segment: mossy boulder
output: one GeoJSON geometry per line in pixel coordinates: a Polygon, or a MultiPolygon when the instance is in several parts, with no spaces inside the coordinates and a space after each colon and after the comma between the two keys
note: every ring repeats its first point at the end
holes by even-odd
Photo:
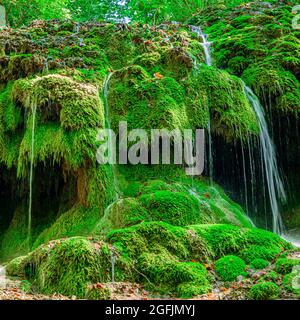
{"type": "Polygon", "coordinates": [[[260,283],[253,285],[250,290],[249,294],[250,298],[254,299],[255,300],[272,300],[277,299],[280,293],[280,289],[279,288],[275,283],[269,282],[260,282],[260,283]]]}
{"type": "Polygon", "coordinates": [[[258,259],[254,259],[251,263],[251,267],[258,270],[261,269],[262,269],[266,268],[269,264],[269,262],[263,259],[257,258],[258,259]]]}
{"type": "MultiPolygon", "coordinates": [[[[114,256],[115,282],[128,281],[144,284],[151,292],[188,297],[209,293],[211,289],[211,278],[203,264],[211,264],[217,257],[222,257],[217,263],[224,272],[224,262],[230,277],[226,274],[225,280],[232,281],[236,276],[244,274],[245,262],[236,256],[231,257],[235,252],[260,242],[260,238],[254,237],[258,233],[265,234],[265,238],[272,238],[276,236],[266,231],[247,229],[226,225],[198,225],[183,227],[174,226],[161,222],[142,222],[142,223],[108,233],[103,242],[93,238],[87,238],[77,237],[53,241],[41,246],[25,257],[11,261],[7,266],[8,274],[25,277],[44,292],[49,293],[57,292],[67,295],[85,296],[88,286],[99,283],[106,283],[111,281],[111,261],[114,256]],[[219,241],[223,238],[228,241],[219,241]]],[[[289,244],[283,240],[276,243],[281,250],[289,248],[289,244]]]]}
{"type": "Polygon", "coordinates": [[[300,260],[297,259],[281,258],[276,261],[276,272],[286,275],[292,272],[294,267],[298,266],[300,269],[300,260]]]}
{"type": "Polygon", "coordinates": [[[234,281],[239,276],[244,276],[246,275],[245,268],[246,270],[246,265],[244,261],[238,257],[233,255],[229,255],[221,258],[216,261],[215,268],[216,272],[220,277],[223,281],[234,281]]]}
{"type": "Polygon", "coordinates": [[[295,294],[299,299],[300,297],[300,268],[295,268],[292,272],[284,276],[283,281],[285,291],[286,290],[291,293],[295,294]]]}

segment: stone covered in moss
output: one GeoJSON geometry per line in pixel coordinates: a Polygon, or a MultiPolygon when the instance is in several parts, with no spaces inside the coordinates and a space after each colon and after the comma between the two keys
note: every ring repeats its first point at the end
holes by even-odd
{"type": "Polygon", "coordinates": [[[233,255],[229,255],[223,257],[216,261],[215,269],[217,273],[223,281],[234,281],[238,276],[242,275],[246,275],[245,268],[246,270],[246,265],[244,261],[238,257],[233,255]]]}
{"type": "Polygon", "coordinates": [[[85,298],[88,300],[110,300],[111,296],[111,292],[110,288],[104,285],[100,284],[89,285],[85,296],[85,298]]]}
{"type": "Polygon", "coordinates": [[[250,290],[249,294],[250,298],[254,299],[255,300],[272,300],[278,298],[280,291],[279,287],[274,283],[270,282],[260,282],[260,283],[253,285],[250,290]]]}
{"type": "Polygon", "coordinates": [[[253,267],[255,269],[262,269],[266,268],[269,264],[269,262],[263,259],[257,258],[258,259],[254,259],[251,263],[251,267],[253,267]]]}
{"type": "Polygon", "coordinates": [[[295,268],[292,272],[284,276],[283,280],[284,288],[289,292],[294,293],[299,299],[300,297],[300,268],[295,268]]]}
{"type": "Polygon", "coordinates": [[[295,259],[281,258],[276,261],[276,272],[280,273],[281,274],[288,274],[292,272],[293,268],[297,266],[300,268],[300,260],[295,259]]]}
{"type": "MultiPolygon", "coordinates": [[[[203,266],[204,263],[211,263],[218,255],[222,245],[222,255],[230,255],[216,262],[224,272],[223,260],[228,272],[224,280],[232,281],[237,275],[244,274],[245,263],[236,256],[230,257],[234,252],[240,249],[237,244],[245,248],[254,243],[258,243],[259,239],[254,238],[251,230],[223,225],[202,225],[186,227],[178,227],[160,222],[144,222],[134,226],[113,231],[106,236],[104,244],[95,239],[73,238],[51,242],[47,245],[43,245],[22,259],[14,260],[7,265],[8,274],[24,276],[46,293],[58,292],[68,295],[84,296],[87,288],[88,284],[108,282],[111,280],[111,258],[115,256],[115,281],[130,281],[145,284],[150,291],[162,294],[174,294],[185,297],[209,293],[211,289],[211,277],[203,266]],[[220,238],[215,240],[215,234],[220,234],[230,242],[219,242],[220,238]],[[77,275],[73,280],[69,279],[73,273],[77,275]],[[80,262],[75,263],[76,259],[80,256],[80,262]]],[[[287,248],[288,244],[283,239],[281,243],[276,244],[281,248],[287,248]]],[[[266,238],[271,237],[272,234],[262,230],[266,238]]]]}

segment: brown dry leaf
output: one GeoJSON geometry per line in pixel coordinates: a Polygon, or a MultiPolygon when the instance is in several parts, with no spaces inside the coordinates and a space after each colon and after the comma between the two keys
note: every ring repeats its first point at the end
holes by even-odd
{"type": "Polygon", "coordinates": [[[162,76],[160,72],[158,72],[154,74],[154,76],[156,79],[160,79],[159,80],[164,78],[163,74],[162,76]]]}

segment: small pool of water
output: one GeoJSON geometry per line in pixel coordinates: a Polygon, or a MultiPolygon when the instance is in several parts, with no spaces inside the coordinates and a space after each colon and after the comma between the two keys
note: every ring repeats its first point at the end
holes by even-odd
{"type": "Polygon", "coordinates": [[[295,245],[295,246],[300,248],[300,229],[293,229],[286,232],[286,233],[282,235],[282,239],[283,238],[288,241],[295,245]]]}

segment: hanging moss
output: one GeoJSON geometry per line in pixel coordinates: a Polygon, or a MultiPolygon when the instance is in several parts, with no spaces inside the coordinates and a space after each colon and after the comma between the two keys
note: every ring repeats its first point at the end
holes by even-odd
{"type": "Polygon", "coordinates": [[[195,83],[197,89],[201,92],[205,92],[207,97],[208,109],[210,114],[212,125],[212,129],[216,134],[221,135],[228,140],[239,139],[243,139],[249,135],[258,134],[258,127],[255,114],[244,92],[243,83],[237,78],[229,75],[227,72],[221,71],[211,67],[203,66],[199,75],[195,83]]]}
{"type": "Polygon", "coordinates": [[[293,2],[274,2],[270,3],[256,1],[243,5],[236,5],[232,7],[212,5],[203,10],[191,19],[190,24],[205,26],[205,30],[213,44],[213,54],[217,67],[224,69],[235,75],[243,77],[265,104],[287,112],[298,113],[299,107],[299,67],[300,63],[299,48],[299,32],[293,28],[291,22],[294,17],[292,13],[293,2]]]}
{"type": "Polygon", "coordinates": [[[57,117],[60,121],[63,128],[73,130],[88,127],[102,127],[104,122],[104,110],[99,98],[97,87],[91,85],[78,83],[67,77],[56,74],[36,78],[32,80],[20,80],[15,82],[13,89],[13,93],[14,100],[22,103],[24,107],[30,109],[35,103],[39,111],[43,112],[43,117],[47,119],[47,112],[49,117],[57,117]]]}

